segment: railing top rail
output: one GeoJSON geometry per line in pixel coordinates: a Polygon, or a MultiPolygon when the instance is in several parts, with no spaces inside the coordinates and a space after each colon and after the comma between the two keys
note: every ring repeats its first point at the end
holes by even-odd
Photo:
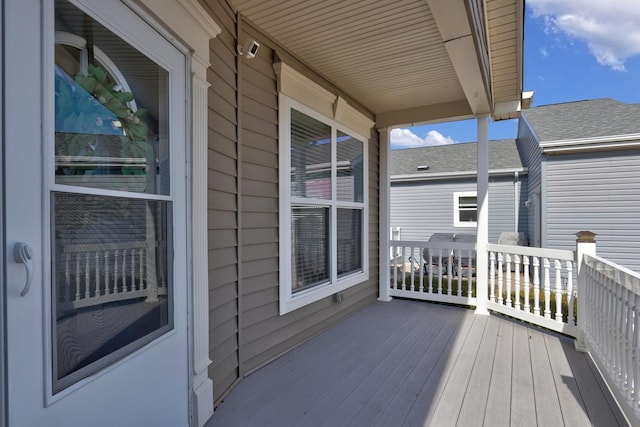
{"type": "Polygon", "coordinates": [[[596,255],[584,254],[584,263],[589,267],[596,270],[602,270],[606,271],[607,276],[614,280],[618,284],[637,294],[640,294],[640,274],[596,255]],[[597,267],[604,266],[604,269],[597,267]]]}
{"type": "Polygon", "coordinates": [[[494,244],[491,243],[487,245],[487,250],[495,252],[501,252],[526,256],[530,256],[563,260],[567,260],[574,261],[574,255],[573,251],[554,249],[521,246],[494,244]]]}
{"type": "Polygon", "coordinates": [[[390,240],[390,246],[409,247],[415,247],[437,249],[467,249],[476,250],[476,244],[471,242],[445,242],[437,241],[439,242],[419,241],[397,240],[390,240]]]}
{"type": "Polygon", "coordinates": [[[103,243],[95,244],[85,243],[75,244],[67,244],[62,246],[62,252],[66,254],[74,253],[95,252],[115,250],[131,249],[146,248],[149,243],[145,241],[135,241],[131,242],[103,243]]]}

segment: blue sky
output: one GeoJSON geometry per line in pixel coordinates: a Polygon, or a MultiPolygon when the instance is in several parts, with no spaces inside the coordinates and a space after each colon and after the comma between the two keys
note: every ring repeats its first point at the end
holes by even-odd
{"type": "MultiPolygon", "coordinates": [[[[629,103],[640,103],[640,0],[526,0],[524,52],[524,90],[531,90],[535,92],[532,106],[606,97],[629,103]]],[[[462,121],[392,130],[391,139],[393,149],[476,141],[476,120],[462,121]]],[[[517,120],[489,123],[489,139],[516,138],[517,120]]]]}

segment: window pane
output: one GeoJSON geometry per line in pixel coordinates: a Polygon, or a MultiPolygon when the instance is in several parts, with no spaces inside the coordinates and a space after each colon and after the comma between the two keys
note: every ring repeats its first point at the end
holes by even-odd
{"type": "Polygon", "coordinates": [[[291,196],[311,198],[331,199],[331,127],[296,110],[291,108],[291,196]]]}
{"type": "Polygon", "coordinates": [[[476,209],[477,207],[477,197],[473,196],[462,196],[460,197],[459,198],[459,204],[460,208],[472,208],[476,209]]]}
{"type": "Polygon", "coordinates": [[[55,182],[59,184],[143,193],[168,195],[170,190],[168,148],[168,72],[95,21],[67,2],[56,2],[56,21],[55,77],[55,182]]]}
{"type": "Polygon", "coordinates": [[[359,202],[363,202],[363,143],[359,140],[339,131],[337,133],[337,198],[342,201],[359,202]]]}
{"type": "Polygon", "coordinates": [[[477,222],[477,210],[475,209],[460,209],[459,214],[460,222],[477,222]]]}
{"type": "Polygon", "coordinates": [[[329,246],[330,220],[329,207],[304,207],[298,206],[292,208],[292,234],[291,238],[292,254],[292,291],[295,292],[328,282],[330,278],[329,246]]]}
{"type": "Polygon", "coordinates": [[[54,192],[52,196],[52,293],[53,379],[55,392],[89,375],[138,348],[172,328],[172,314],[170,256],[172,252],[169,229],[171,208],[171,202],[130,199],[54,192]]]}
{"type": "Polygon", "coordinates": [[[351,273],[361,271],[362,267],[362,210],[358,209],[337,209],[337,234],[338,238],[337,247],[337,259],[338,277],[351,273]]]}

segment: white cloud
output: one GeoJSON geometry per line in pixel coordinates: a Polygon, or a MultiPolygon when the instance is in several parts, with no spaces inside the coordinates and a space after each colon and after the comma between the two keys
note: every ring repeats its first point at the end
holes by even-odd
{"type": "Polygon", "coordinates": [[[634,0],[527,0],[527,5],[531,8],[534,17],[544,17],[546,33],[563,33],[572,38],[584,41],[592,54],[600,64],[608,66],[617,71],[625,71],[625,60],[640,53],[640,1],[634,0]]]}
{"type": "Polygon", "coordinates": [[[397,128],[391,130],[391,143],[394,147],[401,148],[414,148],[428,146],[452,144],[457,142],[450,137],[442,135],[442,134],[435,130],[430,130],[424,138],[422,138],[415,134],[409,129],[403,129],[397,128]]]}
{"type": "Polygon", "coordinates": [[[546,48],[543,47],[539,49],[539,51],[541,55],[541,56],[546,57],[549,55],[549,54],[546,48]]]}

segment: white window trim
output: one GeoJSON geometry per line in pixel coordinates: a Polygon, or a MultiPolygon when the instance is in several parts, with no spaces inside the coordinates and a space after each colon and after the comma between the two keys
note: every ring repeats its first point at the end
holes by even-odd
{"type": "MultiPolygon", "coordinates": [[[[291,204],[302,201],[291,196],[290,154],[291,144],[290,136],[291,110],[293,108],[331,126],[333,134],[337,129],[356,138],[363,142],[363,163],[368,166],[368,138],[346,127],[336,120],[326,116],[285,95],[281,92],[279,98],[279,183],[279,239],[280,243],[279,260],[279,276],[280,316],[361,283],[369,279],[368,243],[368,217],[369,213],[368,198],[368,167],[363,167],[363,203],[358,203],[339,201],[334,198],[328,202],[322,203],[331,206],[331,214],[335,215],[338,207],[362,208],[363,214],[362,221],[363,225],[362,236],[362,270],[339,278],[337,276],[337,253],[334,249],[337,241],[337,230],[335,219],[331,221],[330,239],[331,253],[331,264],[330,281],[326,284],[319,285],[293,294],[291,284],[292,280],[291,263],[292,250],[291,245],[291,204]]],[[[332,166],[332,194],[335,195],[336,187],[335,177],[336,169],[332,166]]],[[[335,148],[332,152],[332,165],[335,158],[335,148]]],[[[312,199],[303,203],[314,203],[312,199]]]]}
{"type": "MultiPolygon", "coordinates": [[[[477,191],[471,191],[467,192],[453,192],[453,223],[454,227],[474,228],[477,227],[477,222],[467,221],[460,221],[459,208],[460,210],[459,201],[461,197],[476,197],[476,201],[477,199],[477,191]]],[[[476,203],[476,211],[477,209],[477,202],[476,203]]]]}

